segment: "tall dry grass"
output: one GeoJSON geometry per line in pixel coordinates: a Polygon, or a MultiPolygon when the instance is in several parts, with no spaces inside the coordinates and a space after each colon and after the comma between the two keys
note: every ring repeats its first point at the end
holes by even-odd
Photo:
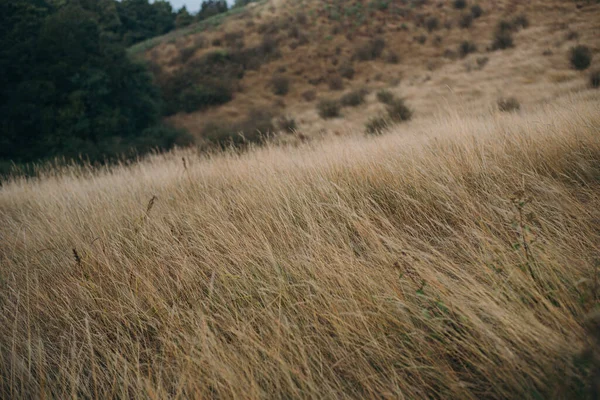
{"type": "Polygon", "coordinates": [[[579,353],[587,344],[582,324],[586,314],[598,305],[600,214],[600,118],[597,101],[577,100],[530,114],[492,115],[485,118],[448,117],[432,123],[417,123],[378,138],[353,138],[294,148],[262,148],[239,154],[200,156],[187,152],[154,157],[133,166],[99,170],[73,167],[43,173],[39,180],[14,179],[0,189],[0,397],[167,398],[567,398],[585,395],[587,367],[579,353]]]}

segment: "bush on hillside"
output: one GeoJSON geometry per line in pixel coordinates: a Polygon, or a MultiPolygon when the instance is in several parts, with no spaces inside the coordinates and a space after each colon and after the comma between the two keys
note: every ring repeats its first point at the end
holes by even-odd
{"type": "Polygon", "coordinates": [[[288,37],[291,38],[295,39],[299,39],[301,33],[299,27],[296,25],[290,25],[288,29],[288,37]]]}
{"type": "Polygon", "coordinates": [[[229,53],[222,51],[213,51],[202,56],[194,58],[175,73],[161,72],[155,76],[155,80],[160,86],[165,104],[165,114],[170,115],[181,111],[191,112],[226,103],[232,99],[238,81],[244,74],[245,67],[237,53],[229,53]]]}
{"type": "Polygon", "coordinates": [[[183,90],[175,100],[173,106],[175,106],[177,111],[182,111],[189,113],[199,110],[205,109],[209,107],[223,104],[232,100],[233,94],[231,88],[220,82],[214,82],[210,83],[202,84],[192,86],[183,90]]]}
{"type": "Polygon", "coordinates": [[[238,147],[242,147],[252,143],[263,143],[267,137],[275,131],[272,121],[273,115],[264,111],[252,110],[244,120],[236,122],[209,121],[202,131],[202,135],[205,140],[211,144],[224,148],[229,146],[238,147]]]}
{"type": "Polygon", "coordinates": [[[385,57],[385,61],[390,64],[398,64],[400,60],[400,58],[398,54],[396,52],[392,51],[388,51],[385,57]]]}
{"type": "Polygon", "coordinates": [[[466,0],[454,0],[453,4],[454,8],[458,9],[462,9],[466,8],[467,4],[466,0]]]}
{"type": "Polygon", "coordinates": [[[478,57],[476,60],[477,66],[479,70],[483,69],[487,64],[489,61],[489,57],[485,56],[481,57],[478,57]]]}
{"type": "Polygon", "coordinates": [[[391,104],[395,98],[394,94],[391,91],[383,89],[379,91],[378,91],[376,95],[378,100],[379,101],[384,104],[391,104]]]}
{"type": "Polygon", "coordinates": [[[305,25],[308,21],[307,15],[303,12],[298,12],[296,15],[296,21],[300,24],[305,25]]]}
{"type": "Polygon", "coordinates": [[[422,35],[418,35],[414,37],[414,39],[417,43],[421,44],[425,44],[427,40],[427,36],[423,34],[422,35]]]}
{"type": "Polygon", "coordinates": [[[328,78],[328,85],[330,90],[338,91],[344,89],[344,82],[341,76],[339,75],[334,75],[328,78]]]}
{"type": "Polygon", "coordinates": [[[316,99],[316,91],[314,90],[308,90],[302,93],[303,100],[308,101],[308,102],[313,101],[316,99]]]}
{"type": "Polygon", "coordinates": [[[367,61],[374,60],[380,57],[382,53],[385,48],[386,44],[385,40],[381,37],[378,37],[364,43],[357,48],[355,52],[355,56],[358,60],[363,61],[367,61]]]}
{"type": "Polygon", "coordinates": [[[521,14],[513,18],[512,22],[512,26],[514,30],[523,29],[525,29],[529,27],[529,21],[528,17],[524,14],[521,14]]]}
{"type": "Polygon", "coordinates": [[[343,77],[347,79],[353,79],[355,72],[354,68],[350,62],[346,62],[342,64],[341,64],[339,68],[338,69],[338,73],[343,77]]]}
{"type": "Polygon", "coordinates": [[[432,16],[427,19],[425,23],[426,27],[429,32],[433,32],[433,31],[438,29],[440,25],[439,20],[437,17],[432,16]]]}
{"type": "Polygon", "coordinates": [[[500,21],[497,26],[494,34],[492,44],[491,46],[492,50],[502,50],[510,48],[514,46],[512,35],[512,25],[505,21],[500,21]]]}
{"type": "Polygon", "coordinates": [[[481,6],[477,4],[471,7],[471,14],[475,19],[481,17],[483,14],[483,10],[481,6]]]}
{"type": "Polygon", "coordinates": [[[499,110],[503,112],[515,112],[520,110],[520,104],[518,100],[516,98],[512,97],[507,97],[509,98],[502,98],[498,99],[497,104],[499,110]]]}
{"type": "Polygon", "coordinates": [[[243,39],[244,35],[243,31],[231,31],[233,32],[228,32],[223,35],[223,39],[222,39],[227,47],[235,48],[239,48],[244,47],[244,43],[243,39]]]}
{"type": "Polygon", "coordinates": [[[462,14],[459,20],[459,25],[461,28],[466,29],[470,28],[473,22],[473,17],[471,13],[466,13],[462,14]]]}
{"type": "Polygon", "coordinates": [[[339,101],[331,99],[322,99],[317,105],[317,109],[320,117],[324,119],[334,118],[340,116],[340,112],[341,106],[339,101]]]}
{"type": "Polygon", "coordinates": [[[365,88],[360,88],[352,91],[344,95],[340,99],[340,104],[343,106],[350,106],[355,107],[364,103],[365,102],[365,98],[368,92],[365,88]]]}
{"type": "Polygon", "coordinates": [[[280,96],[282,96],[286,95],[289,91],[289,89],[290,83],[288,78],[282,75],[276,75],[272,78],[271,82],[271,86],[273,94],[280,96]]]}
{"type": "Polygon", "coordinates": [[[577,40],[579,37],[579,33],[575,31],[571,30],[569,30],[565,35],[565,40],[571,41],[573,40],[577,40]]]}
{"type": "Polygon", "coordinates": [[[390,104],[389,103],[386,109],[389,117],[391,121],[398,122],[402,122],[410,120],[412,117],[413,112],[405,103],[403,99],[399,98],[395,98],[390,104]]]}
{"type": "Polygon", "coordinates": [[[588,68],[591,63],[592,55],[591,51],[588,46],[583,45],[579,45],[574,47],[570,49],[570,61],[572,66],[577,70],[584,70],[588,68]]]}
{"type": "Polygon", "coordinates": [[[465,40],[459,44],[458,51],[459,56],[462,58],[466,57],[469,54],[473,53],[477,51],[477,47],[474,43],[465,40]]]}
{"type": "Polygon", "coordinates": [[[600,88],[600,70],[595,70],[590,73],[589,81],[592,88],[600,88]]]}
{"type": "Polygon", "coordinates": [[[197,50],[193,47],[184,47],[179,49],[179,54],[177,58],[175,58],[175,61],[177,61],[183,64],[187,63],[193,56],[197,50]]]}
{"type": "Polygon", "coordinates": [[[386,116],[381,115],[379,116],[373,117],[366,123],[365,128],[367,134],[374,135],[378,135],[389,129],[391,122],[386,116]]]}
{"type": "Polygon", "coordinates": [[[297,129],[297,125],[295,119],[289,116],[280,116],[282,117],[278,118],[276,124],[278,129],[284,132],[289,133],[294,133],[297,129]]]}

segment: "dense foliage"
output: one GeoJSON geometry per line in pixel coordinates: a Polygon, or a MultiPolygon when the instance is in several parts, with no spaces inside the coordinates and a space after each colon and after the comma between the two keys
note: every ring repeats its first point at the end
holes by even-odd
{"type": "MultiPolygon", "coordinates": [[[[153,148],[166,148],[188,141],[182,133],[160,125],[161,107],[160,95],[145,67],[130,60],[120,40],[130,34],[119,35],[123,31],[123,21],[115,11],[119,8],[112,0],[47,1],[43,0],[1,0],[0,7],[3,22],[0,27],[0,161],[28,162],[58,156],[75,158],[81,155],[92,160],[101,160],[133,151],[143,152],[153,148]]],[[[123,4],[147,4],[147,0],[125,0],[123,4]]],[[[163,8],[168,3],[154,2],[163,8]]]]}

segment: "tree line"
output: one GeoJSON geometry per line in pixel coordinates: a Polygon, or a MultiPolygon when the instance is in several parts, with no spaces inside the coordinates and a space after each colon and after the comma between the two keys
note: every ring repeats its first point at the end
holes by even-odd
{"type": "Polygon", "coordinates": [[[161,94],[145,66],[129,58],[126,53],[126,47],[138,42],[228,10],[225,0],[204,1],[197,15],[190,15],[185,8],[175,12],[168,1],[129,0],[0,0],[0,143],[0,169],[11,163],[25,163],[61,156],[72,159],[82,156],[91,161],[102,161],[129,154],[139,154],[154,149],[165,149],[190,143],[191,139],[186,133],[164,125],[161,121],[165,108],[161,94]]]}

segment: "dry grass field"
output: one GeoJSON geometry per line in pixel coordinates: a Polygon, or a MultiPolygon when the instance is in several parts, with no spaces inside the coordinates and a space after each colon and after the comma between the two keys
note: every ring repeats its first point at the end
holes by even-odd
{"type": "Polygon", "coordinates": [[[379,137],[334,138],[293,147],[272,146],[209,155],[186,151],[154,156],[133,165],[98,169],[74,166],[40,171],[38,179],[15,178],[0,187],[0,398],[388,398],[415,399],[594,398],[594,319],[586,333],[586,319],[597,308],[600,294],[600,94],[592,90],[565,96],[554,103],[519,113],[490,112],[484,116],[447,115],[415,122],[379,137]]]}
{"type": "Polygon", "coordinates": [[[600,399],[600,90],[592,88],[589,72],[599,68],[600,6],[597,2],[481,0],[482,15],[460,28],[469,9],[457,9],[451,1],[315,1],[267,0],[230,14],[212,25],[193,26],[137,46],[130,52],[147,58],[162,85],[183,73],[204,80],[203,73],[235,77],[233,98],[227,104],[169,115],[168,121],[193,133],[202,142],[206,123],[243,120],[254,109],[295,119],[296,133],[281,133],[265,144],[206,151],[202,147],[149,156],[134,163],[101,167],[74,165],[41,166],[34,177],[14,176],[0,183],[0,398],[247,399],[279,398],[492,399],[600,399]],[[386,111],[377,93],[381,88],[406,101],[413,117],[377,135],[364,135],[366,122],[386,111]],[[339,118],[321,118],[317,102],[363,88],[369,91],[362,104],[343,107],[339,118]],[[515,46],[496,51],[488,49],[501,20],[510,21],[515,46]],[[357,47],[372,38],[384,38],[385,50],[375,59],[357,61],[357,47]],[[569,50],[578,43],[589,47],[591,67],[577,72],[569,62],[569,50]],[[351,63],[355,74],[340,80],[343,90],[330,85],[344,64],[351,63]],[[273,76],[290,80],[286,95],[273,93],[273,76]],[[520,108],[502,112],[498,99],[513,97],[520,108]],[[235,76],[241,54],[257,64],[235,76]],[[478,47],[463,57],[456,53],[465,41],[478,47]],[[205,57],[231,62],[215,70],[205,57]]]}

